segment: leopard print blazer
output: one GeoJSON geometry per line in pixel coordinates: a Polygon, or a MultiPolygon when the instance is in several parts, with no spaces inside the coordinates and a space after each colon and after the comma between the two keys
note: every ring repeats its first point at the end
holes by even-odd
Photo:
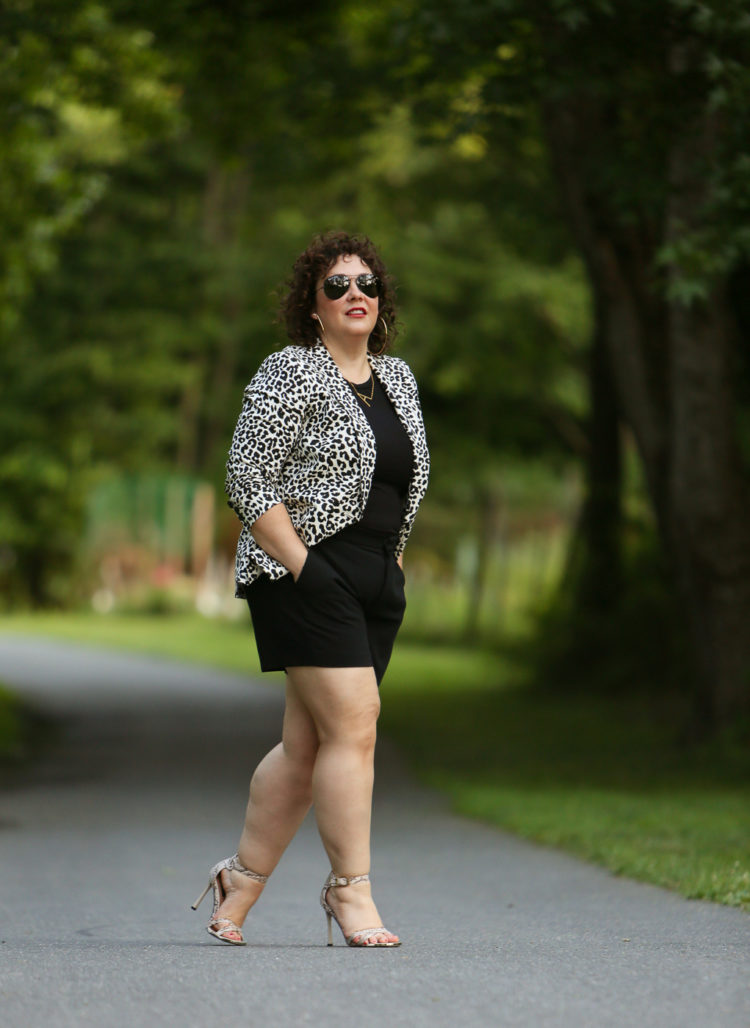
{"type": "MultiPolygon", "coordinates": [[[[265,552],[254,540],[249,528],[264,513],[279,502],[285,504],[295,528],[305,544],[311,546],[361,519],[369,493],[375,467],[376,449],[374,435],[352,391],[325,347],[321,343],[311,348],[292,344],[266,358],[245,391],[242,410],[235,430],[227,463],[226,490],[229,504],[243,524],[237,548],[236,565],[237,596],[244,595],[244,587],[265,573],[275,580],[288,573],[288,569],[265,552]]],[[[415,378],[406,363],[397,357],[367,355],[371,366],[387,394],[413,445],[414,467],[403,510],[395,555],[402,553],[419,506],[426,491],[429,471],[429,456],[415,378]]]]}

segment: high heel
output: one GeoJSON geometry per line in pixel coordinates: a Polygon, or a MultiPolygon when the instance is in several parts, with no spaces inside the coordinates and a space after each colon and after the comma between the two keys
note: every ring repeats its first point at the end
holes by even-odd
{"type": "Polygon", "coordinates": [[[260,883],[265,883],[268,879],[269,875],[263,875],[246,868],[240,861],[237,853],[231,857],[219,862],[211,869],[207,886],[195,902],[191,905],[191,909],[196,910],[208,892],[213,888],[213,908],[211,917],[207,927],[208,933],[221,941],[234,945],[246,945],[241,930],[230,918],[217,918],[217,912],[227,895],[221,881],[221,874],[222,870],[236,871],[260,883]],[[227,937],[227,932],[233,932],[239,935],[239,940],[227,937]]]}
{"type": "Polygon", "coordinates": [[[369,873],[352,877],[337,876],[332,870],[322,888],[320,903],[327,915],[328,946],[333,946],[332,925],[332,919],[336,921],[344,936],[347,946],[354,947],[365,947],[369,945],[373,948],[380,947],[396,947],[401,945],[401,941],[391,942],[379,942],[370,944],[367,940],[379,934],[392,934],[381,925],[379,927],[362,929],[354,932],[347,936],[336,914],[327,901],[328,890],[333,887],[344,887],[364,881],[370,881],[369,873]]]}

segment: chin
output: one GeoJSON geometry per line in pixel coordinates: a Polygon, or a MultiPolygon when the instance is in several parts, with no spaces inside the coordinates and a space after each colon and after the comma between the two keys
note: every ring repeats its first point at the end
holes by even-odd
{"type": "Polygon", "coordinates": [[[348,334],[354,338],[358,339],[363,338],[368,339],[374,328],[374,324],[365,323],[359,324],[347,324],[348,334]]]}

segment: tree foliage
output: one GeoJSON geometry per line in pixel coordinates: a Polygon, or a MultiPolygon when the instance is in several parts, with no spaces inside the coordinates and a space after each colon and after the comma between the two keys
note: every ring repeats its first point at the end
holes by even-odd
{"type": "MultiPolygon", "coordinates": [[[[115,380],[119,374],[97,341],[79,337],[75,310],[85,309],[88,299],[86,278],[78,281],[76,305],[66,308],[55,305],[56,282],[66,277],[59,261],[61,243],[91,217],[106,193],[111,174],[156,135],[167,135],[176,121],[176,108],[163,57],[154,50],[149,32],[118,24],[106,7],[94,3],[66,4],[45,0],[11,2],[3,7],[0,41],[0,100],[5,117],[4,145],[0,154],[0,218],[3,228],[0,250],[0,370],[7,398],[0,413],[0,540],[0,577],[7,592],[24,594],[39,602],[49,597],[75,556],[96,437],[112,418],[90,418],[100,402],[102,379],[115,380]]],[[[87,268],[88,281],[97,269],[87,268]]]]}
{"type": "MultiPolygon", "coordinates": [[[[750,157],[750,64],[750,19],[743,3],[683,1],[583,4],[561,0],[532,3],[480,0],[455,7],[438,0],[413,7],[405,45],[432,132],[443,130],[437,111],[441,102],[453,113],[454,136],[476,135],[489,152],[492,138],[506,140],[529,103],[534,106],[563,207],[587,271],[594,302],[597,342],[606,361],[592,381],[609,392],[612,378],[618,415],[636,439],[656,520],[693,650],[697,709],[705,728],[750,708],[750,645],[743,627],[750,616],[750,534],[747,521],[747,470],[737,414],[743,390],[735,388],[736,369],[745,366],[733,285],[747,261],[750,225],[746,171],[750,157]],[[454,97],[471,97],[471,103],[456,104],[454,97]]],[[[607,546],[612,536],[587,518],[590,543],[607,546]]],[[[617,516],[611,503],[596,508],[606,517],[617,516]]],[[[607,467],[597,456],[593,469],[607,467]]]]}
{"type": "Polygon", "coordinates": [[[112,468],[169,466],[219,479],[240,389],[267,351],[285,340],[272,323],[275,287],[312,232],[336,226],[372,235],[401,283],[407,353],[420,379],[435,461],[434,495],[476,506],[495,503],[502,492],[504,461],[541,458],[557,471],[570,459],[587,463],[589,488],[580,535],[592,555],[577,602],[599,604],[620,555],[621,425],[634,439],[684,621],[693,633],[698,695],[706,718],[724,718],[747,704],[750,653],[737,642],[750,611],[750,544],[744,511],[750,438],[746,276],[750,244],[750,19],[742,0],[464,0],[390,0],[376,7],[326,0],[318,4],[169,0],[155,6],[141,0],[12,0],[4,8],[0,95],[8,124],[0,165],[2,376],[12,385],[0,419],[4,444],[0,472],[3,585],[47,602],[74,556],[89,482],[112,468]]]}
{"type": "Polygon", "coordinates": [[[581,392],[574,358],[585,336],[586,305],[581,273],[564,245],[539,232],[538,250],[555,271],[547,277],[521,245],[527,231],[509,203],[501,226],[493,191],[529,188],[522,175],[485,165],[483,195],[476,194],[477,156],[466,143],[421,138],[410,102],[378,75],[380,33],[392,12],[368,12],[338,4],[220,4],[199,8],[175,0],[156,6],[133,2],[76,5],[71,18],[49,0],[13,8],[5,88],[18,113],[5,160],[29,189],[7,214],[11,242],[4,248],[6,321],[5,370],[14,385],[3,428],[7,460],[0,470],[6,583],[42,602],[55,596],[55,569],[69,566],[82,525],[83,503],[92,478],[108,470],[158,464],[216,477],[217,483],[240,389],[268,350],[284,341],[280,329],[273,331],[274,289],[311,232],[339,225],[373,234],[402,282],[410,356],[421,372],[430,427],[439,445],[436,482],[460,479],[468,498],[477,490],[464,453],[489,482],[499,452],[549,451],[548,424],[559,453],[580,443],[581,392]],[[523,397],[541,367],[546,381],[535,409],[523,397]]]}

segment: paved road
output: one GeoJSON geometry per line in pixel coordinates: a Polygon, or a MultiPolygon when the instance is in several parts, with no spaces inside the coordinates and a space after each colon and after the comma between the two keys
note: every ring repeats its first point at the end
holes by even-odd
{"type": "Polygon", "coordinates": [[[391,748],[381,743],[376,784],[374,878],[380,910],[405,941],[400,949],[367,951],[325,947],[325,919],[316,899],[328,866],[311,822],[306,822],[247,923],[247,948],[232,948],[213,942],[204,931],[208,899],[196,914],[189,909],[211,864],[234,850],[250,769],[279,733],[281,701],[275,687],[210,669],[0,635],[0,675],[62,721],[61,739],[47,759],[0,796],[0,1022],[4,1028],[279,1025],[362,1026],[484,1025],[526,1028],[748,1028],[750,1024],[750,918],[734,910],[688,901],[658,889],[610,877],[606,872],[451,815],[439,798],[416,786],[391,748]]]}

